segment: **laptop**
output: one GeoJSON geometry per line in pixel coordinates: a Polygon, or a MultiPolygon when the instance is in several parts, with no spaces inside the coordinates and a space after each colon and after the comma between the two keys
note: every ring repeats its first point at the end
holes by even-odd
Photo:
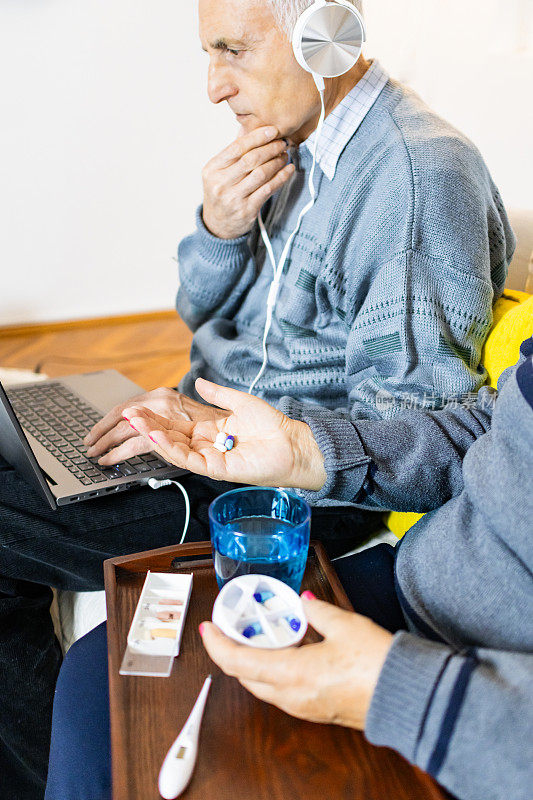
{"type": "Polygon", "coordinates": [[[97,464],[97,458],[88,459],[83,439],[91,429],[112,407],[146,391],[115,370],[107,370],[3,388],[0,382],[0,453],[54,509],[61,506],[133,488],[147,483],[150,478],[165,479],[183,475],[185,471],[170,465],[152,453],[135,457],[112,467],[103,467],[97,464]]]}

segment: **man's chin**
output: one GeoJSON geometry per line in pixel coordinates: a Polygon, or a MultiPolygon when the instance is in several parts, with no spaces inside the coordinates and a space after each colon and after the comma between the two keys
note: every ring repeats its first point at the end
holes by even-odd
{"type": "Polygon", "coordinates": [[[257,129],[263,127],[270,125],[274,125],[277,127],[275,123],[264,121],[252,114],[247,115],[241,115],[236,117],[238,123],[240,128],[240,135],[248,134],[257,129]]]}
{"type": "Polygon", "coordinates": [[[260,127],[262,124],[255,116],[250,114],[251,115],[241,115],[237,117],[237,121],[240,127],[241,135],[247,134],[260,127]]]}
{"type": "MultiPolygon", "coordinates": [[[[242,116],[238,121],[239,127],[238,138],[246,135],[259,128],[274,125],[279,131],[279,127],[274,123],[257,119],[254,115],[242,116]]],[[[286,138],[289,144],[293,144],[289,136],[284,137],[283,134],[279,138],[286,138]]]]}

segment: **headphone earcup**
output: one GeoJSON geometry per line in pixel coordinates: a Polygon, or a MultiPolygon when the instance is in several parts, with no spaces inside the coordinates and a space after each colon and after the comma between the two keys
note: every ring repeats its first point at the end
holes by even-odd
{"type": "Polygon", "coordinates": [[[310,16],[313,6],[311,6],[303,12],[298,18],[293,31],[292,40],[293,51],[296,59],[300,66],[306,71],[310,71],[308,66],[304,58],[302,50],[302,42],[304,29],[310,16]]]}
{"type": "Polygon", "coordinates": [[[336,77],[349,71],[357,62],[361,53],[362,45],[366,37],[363,19],[355,7],[345,2],[326,2],[318,0],[301,14],[297,21],[293,32],[292,43],[295,57],[300,66],[308,72],[324,77],[336,77]]]}

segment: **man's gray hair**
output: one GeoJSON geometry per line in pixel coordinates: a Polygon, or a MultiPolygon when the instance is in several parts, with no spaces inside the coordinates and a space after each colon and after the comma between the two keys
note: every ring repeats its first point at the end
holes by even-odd
{"type": "MultiPolygon", "coordinates": [[[[296,21],[303,11],[311,5],[314,0],[266,0],[271,9],[277,24],[280,29],[286,32],[289,38],[291,37],[296,21]]],[[[347,0],[353,5],[362,13],[362,0],[347,0]]]]}

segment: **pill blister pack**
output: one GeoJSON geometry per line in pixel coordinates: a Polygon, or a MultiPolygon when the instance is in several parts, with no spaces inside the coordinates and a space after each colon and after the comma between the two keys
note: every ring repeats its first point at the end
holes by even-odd
{"type": "Polygon", "coordinates": [[[178,655],[187,610],[192,587],[192,574],[148,573],[136,609],[127,639],[127,648],[119,671],[121,675],[138,675],[164,677],[170,675],[174,658],[178,655]]]}
{"type": "Polygon", "coordinates": [[[294,590],[279,580],[264,575],[242,575],[228,582],[221,590],[214,604],[212,620],[224,633],[237,642],[258,648],[278,649],[294,645],[303,639],[307,628],[307,623],[300,598],[294,590]]]}

